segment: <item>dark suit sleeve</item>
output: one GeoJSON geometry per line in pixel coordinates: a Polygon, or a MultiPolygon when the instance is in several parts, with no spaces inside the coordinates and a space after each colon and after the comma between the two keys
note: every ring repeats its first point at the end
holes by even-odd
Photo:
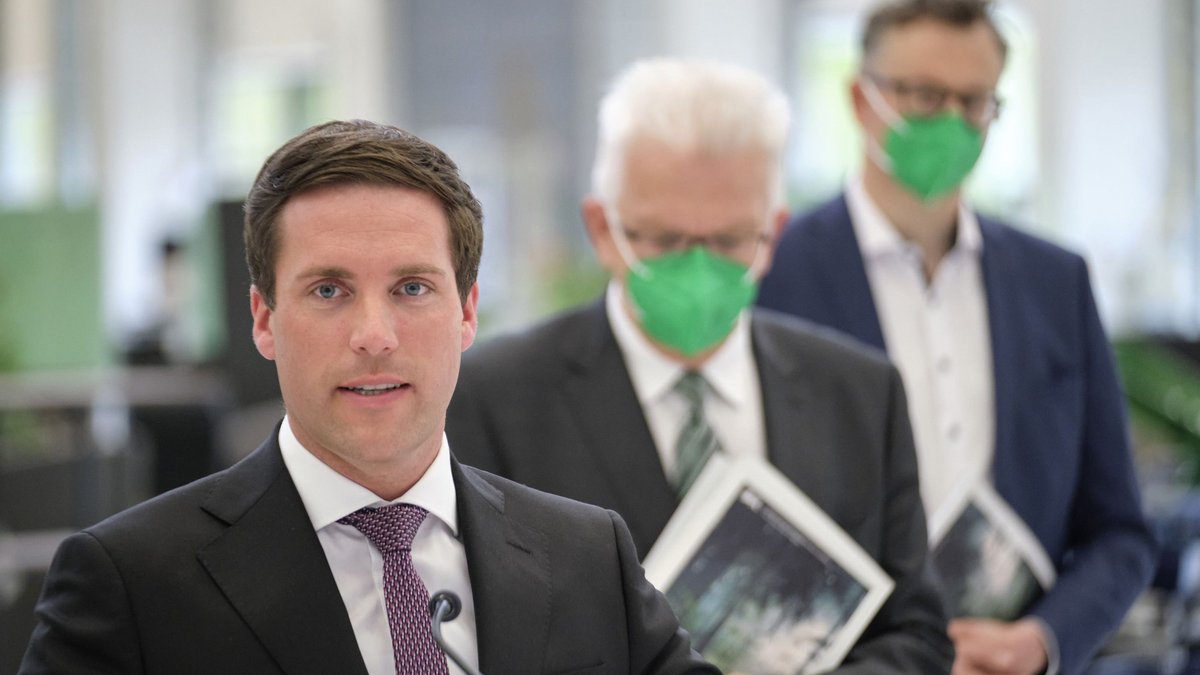
{"type": "Polygon", "coordinates": [[[37,622],[27,651],[19,671],[20,675],[51,674],[121,673],[125,675],[143,672],[138,642],[124,584],[116,567],[101,543],[88,532],[80,532],[66,539],[60,547],[47,574],[45,586],[35,610],[37,622]]]}
{"type": "Polygon", "coordinates": [[[893,366],[890,377],[890,408],[888,416],[887,490],[882,537],[882,550],[877,560],[895,582],[894,590],[836,673],[850,675],[910,673],[914,675],[930,675],[949,672],[953,661],[953,647],[946,633],[946,621],[940,601],[926,574],[927,538],[925,514],[920,498],[915,451],[902,384],[898,373],[893,366]]]}
{"type": "Polygon", "coordinates": [[[1080,263],[1078,272],[1083,296],[1079,304],[1085,342],[1084,425],[1081,472],[1070,516],[1067,564],[1061,566],[1056,584],[1031,611],[1052,629],[1060,651],[1060,672],[1069,675],[1080,671],[1088,659],[1119,625],[1127,609],[1150,581],[1156,558],[1156,546],[1143,516],[1131,453],[1122,392],[1115,371],[1112,355],[1093,300],[1085,264],[1080,263]]]}
{"type": "Polygon", "coordinates": [[[622,577],[622,586],[625,599],[629,637],[630,671],[634,673],[667,675],[684,673],[719,674],[718,670],[705,662],[691,649],[689,636],[682,628],[663,594],[647,581],[638,559],[632,538],[625,524],[615,512],[608,511],[613,525],[622,577]]]}

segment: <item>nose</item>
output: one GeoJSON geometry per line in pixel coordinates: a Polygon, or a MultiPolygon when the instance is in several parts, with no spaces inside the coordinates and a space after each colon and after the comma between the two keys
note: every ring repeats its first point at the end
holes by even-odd
{"type": "Polygon", "coordinates": [[[350,346],[357,353],[369,356],[384,355],[396,350],[399,341],[392,309],[390,303],[379,300],[363,299],[356,309],[351,329],[350,346]]]}
{"type": "Polygon", "coordinates": [[[963,95],[952,92],[948,92],[942,107],[942,112],[953,112],[966,119],[968,114],[966,99],[963,95]]]}

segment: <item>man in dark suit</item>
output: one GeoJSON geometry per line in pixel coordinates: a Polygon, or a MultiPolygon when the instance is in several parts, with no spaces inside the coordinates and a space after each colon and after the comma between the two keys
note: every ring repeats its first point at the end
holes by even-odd
{"type": "Polygon", "coordinates": [[[867,146],[860,176],[852,178],[845,194],[794,221],[780,241],[773,268],[763,281],[759,303],[845,332],[888,352],[904,376],[916,438],[924,502],[932,517],[954,506],[953,492],[965,480],[990,481],[1034,533],[1057,569],[1057,583],[1012,622],[958,620],[950,623],[958,654],[955,672],[1035,673],[1045,669],[1077,674],[1116,626],[1151,576],[1155,549],[1142,514],[1130,453],[1122,396],[1092,294],[1083,259],[964,207],[959,186],[981,151],[984,136],[998,111],[995,89],[1005,61],[1005,45],[984,3],[977,0],[910,0],[881,6],[870,18],[864,35],[862,72],[852,87],[854,109],[867,146]]]}
{"type": "Polygon", "coordinates": [[[752,72],[719,64],[665,59],[639,62],[622,74],[602,103],[593,195],[583,202],[583,215],[591,241],[612,279],[605,297],[520,334],[482,344],[464,359],[461,381],[448,413],[447,435],[461,457],[525,484],[616,510],[629,524],[640,555],[645,556],[674,511],[681,496],[712,452],[765,458],[788,476],[896,580],[894,593],[850,653],[842,673],[948,673],[951,649],[939,603],[921,577],[926,555],[925,530],[910,432],[899,375],[880,356],[776,314],[746,311],[786,214],[781,201],[781,156],[788,125],[787,103],[780,92],[752,72]]]}
{"type": "Polygon", "coordinates": [[[287,412],[276,433],[234,467],[144,503],[67,539],[48,574],[22,673],[456,673],[431,635],[430,591],[450,590],[461,599],[461,615],[445,625],[445,640],[472,667],[488,673],[715,673],[694,654],[664,598],[644,579],[628,529],[611,512],[534,491],[455,462],[444,437],[445,410],[457,379],[460,356],[475,337],[482,227],[480,207],[451,160],[437,148],[399,129],[361,121],[320,124],[288,142],[265,163],[246,202],[246,237],[256,346],[277,368],[287,412]]]}

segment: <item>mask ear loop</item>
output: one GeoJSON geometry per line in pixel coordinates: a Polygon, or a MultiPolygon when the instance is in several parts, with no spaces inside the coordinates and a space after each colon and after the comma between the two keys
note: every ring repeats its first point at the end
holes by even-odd
{"type": "Polygon", "coordinates": [[[864,75],[859,78],[860,86],[868,103],[874,112],[881,117],[888,126],[897,128],[902,131],[907,129],[907,123],[903,118],[885,99],[875,83],[869,75],[864,75]]]}
{"type": "Polygon", "coordinates": [[[650,277],[650,272],[633,251],[624,231],[620,226],[618,217],[615,208],[606,204],[604,210],[607,225],[619,255],[631,271],[641,277],[650,277]]]}
{"type": "Polygon", "coordinates": [[[756,283],[759,277],[760,272],[765,273],[767,259],[764,253],[771,236],[768,230],[761,233],[761,237],[757,242],[755,254],[743,277],[743,281],[747,283],[756,283]]]}
{"type": "MultiPolygon", "coordinates": [[[[908,124],[898,112],[889,105],[870,76],[863,74],[859,79],[860,87],[869,106],[890,128],[902,133],[908,131],[908,124]]],[[[893,173],[893,165],[891,160],[875,138],[866,133],[865,143],[868,156],[879,168],[890,175],[893,173]]]]}

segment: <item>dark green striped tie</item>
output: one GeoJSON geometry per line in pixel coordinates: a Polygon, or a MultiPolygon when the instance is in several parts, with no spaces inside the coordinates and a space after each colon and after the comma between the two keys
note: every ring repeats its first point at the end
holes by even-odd
{"type": "Polygon", "coordinates": [[[687,416],[675,443],[676,461],[676,474],[675,487],[677,496],[682,499],[697,477],[712,454],[719,449],[719,443],[712,428],[705,417],[703,403],[707,384],[702,375],[695,371],[687,371],[675,385],[675,390],[683,396],[688,404],[687,416]]]}

